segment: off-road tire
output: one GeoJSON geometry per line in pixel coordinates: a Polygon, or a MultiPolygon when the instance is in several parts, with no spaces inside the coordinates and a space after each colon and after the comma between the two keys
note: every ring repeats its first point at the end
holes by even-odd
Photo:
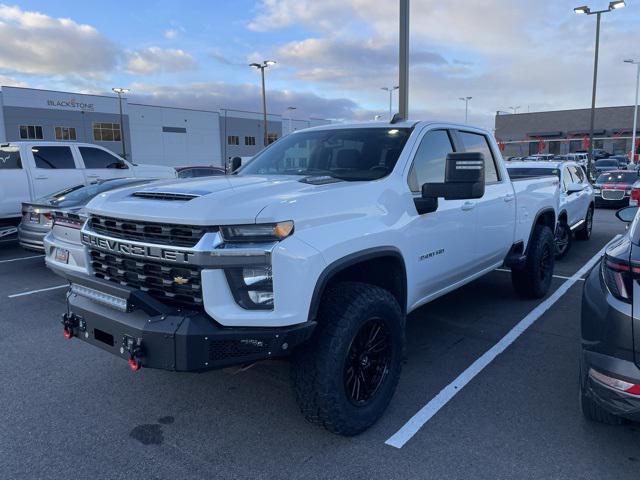
{"type": "Polygon", "coordinates": [[[328,288],[323,297],[317,319],[318,326],[312,338],[294,352],[291,367],[291,378],[297,401],[302,413],[307,420],[339,435],[352,436],[362,432],[371,426],[382,416],[394,393],[400,376],[404,346],[404,334],[405,318],[397,301],[391,293],[379,287],[357,282],[343,282],[328,288]],[[387,372],[367,404],[357,406],[351,401],[345,385],[347,360],[353,341],[364,326],[373,320],[382,321],[391,345],[387,372]]]}
{"type": "Polygon", "coordinates": [[[573,233],[568,225],[565,221],[561,221],[556,227],[555,242],[556,247],[555,252],[555,257],[557,261],[565,257],[571,249],[573,233]],[[562,241],[562,238],[558,237],[561,235],[566,236],[566,244],[563,248],[558,245],[558,241],[562,241]]]}
{"type": "Polygon", "coordinates": [[[545,296],[550,287],[552,279],[555,256],[555,241],[554,236],[550,228],[544,225],[536,225],[528,248],[526,259],[522,267],[514,267],[511,274],[513,286],[517,293],[523,296],[531,298],[541,298],[545,296]]]}
{"type": "Polygon", "coordinates": [[[593,219],[594,210],[593,206],[590,206],[586,214],[584,227],[581,228],[575,232],[576,238],[579,240],[585,241],[590,239],[592,231],[593,219]]]}

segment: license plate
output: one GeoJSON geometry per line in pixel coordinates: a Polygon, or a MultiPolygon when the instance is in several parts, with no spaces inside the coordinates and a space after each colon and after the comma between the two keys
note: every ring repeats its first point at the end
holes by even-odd
{"type": "Polygon", "coordinates": [[[56,249],[55,257],[56,261],[67,264],[66,263],[68,262],[69,252],[68,250],[60,248],[56,249]]]}
{"type": "Polygon", "coordinates": [[[30,212],[29,221],[32,223],[39,223],[40,221],[40,213],[30,212]]]}

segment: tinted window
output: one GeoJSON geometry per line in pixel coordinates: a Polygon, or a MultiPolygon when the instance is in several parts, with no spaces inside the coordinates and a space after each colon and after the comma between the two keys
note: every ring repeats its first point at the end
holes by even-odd
{"type": "Polygon", "coordinates": [[[304,131],[287,135],[262,151],[238,171],[238,175],[284,175],[327,176],[352,181],[375,180],[386,176],[391,172],[411,132],[409,128],[396,128],[390,127],[336,129],[304,131]]]}
{"type": "Polygon", "coordinates": [[[615,160],[599,160],[595,162],[595,165],[599,167],[618,167],[619,165],[617,161],[615,160]]]}
{"type": "Polygon", "coordinates": [[[495,164],[495,160],[486,137],[484,135],[467,132],[459,132],[459,136],[464,146],[466,152],[478,152],[483,154],[485,161],[485,177],[486,183],[491,183],[499,181],[499,178],[495,164]]]}
{"type": "Polygon", "coordinates": [[[72,153],[70,147],[56,146],[36,146],[31,149],[35,160],[36,167],[43,169],[74,169],[75,165],[72,153]]]}
{"type": "Polygon", "coordinates": [[[596,183],[633,183],[638,180],[638,173],[634,172],[612,172],[601,174],[598,178],[596,183]]]}
{"type": "Polygon", "coordinates": [[[194,175],[194,170],[192,169],[183,169],[178,172],[178,178],[192,178],[194,175]]]}
{"type": "Polygon", "coordinates": [[[78,185],[52,194],[40,200],[41,203],[52,203],[59,207],[68,207],[82,205],[88,202],[92,198],[101,193],[114,189],[127,186],[143,185],[149,183],[154,180],[125,178],[123,179],[114,179],[86,186],[82,185],[78,185]]]}
{"type": "Polygon", "coordinates": [[[86,168],[120,168],[121,165],[125,166],[121,159],[103,150],[90,147],[80,147],[79,149],[83,159],[86,168]]]}
{"type": "Polygon", "coordinates": [[[11,169],[21,169],[22,165],[19,150],[14,147],[8,147],[4,148],[0,148],[0,170],[11,169]]]}
{"type": "Polygon", "coordinates": [[[509,177],[513,179],[528,178],[553,175],[560,178],[560,170],[556,168],[544,168],[522,167],[516,168],[508,168],[509,177]]]}
{"type": "Polygon", "coordinates": [[[449,153],[453,153],[454,151],[449,135],[446,130],[437,130],[426,133],[421,142],[415,155],[409,176],[408,181],[409,186],[412,192],[420,192],[421,188],[424,183],[439,183],[444,182],[446,157],[449,153]]]}
{"type": "Polygon", "coordinates": [[[205,177],[210,176],[221,175],[224,173],[219,170],[204,168],[200,168],[202,169],[195,169],[194,174],[195,177],[205,177]]]}
{"type": "Polygon", "coordinates": [[[581,167],[574,166],[570,166],[568,167],[572,175],[574,182],[578,183],[582,183],[584,182],[586,177],[581,167]]]}

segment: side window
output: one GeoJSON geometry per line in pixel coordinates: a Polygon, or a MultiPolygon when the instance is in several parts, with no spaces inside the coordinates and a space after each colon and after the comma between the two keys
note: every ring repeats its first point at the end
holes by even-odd
{"type": "Polygon", "coordinates": [[[105,151],[97,148],[89,147],[79,147],[80,152],[84,162],[85,168],[101,169],[112,168],[128,168],[120,158],[105,151]]]}
{"type": "Polygon", "coordinates": [[[584,183],[585,179],[585,175],[584,172],[580,166],[570,166],[569,168],[572,174],[572,176],[574,180],[574,182],[579,183],[584,183]]]}
{"type": "Polygon", "coordinates": [[[184,169],[179,172],[179,178],[192,178],[194,175],[194,170],[192,169],[184,169]]]}
{"type": "Polygon", "coordinates": [[[447,154],[454,152],[451,140],[446,130],[434,130],[426,133],[422,139],[414,158],[408,179],[408,183],[412,192],[420,192],[421,188],[424,183],[435,183],[444,182],[445,170],[445,166],[447,154]]]}
{"type": "Polygon", "coordinates": [[[76,169],[72,153],[70,147],[62,146],[34,146],[32,149],[32,153],[36,164],[36,168],[45,169],[76,169]]]}
{"type": "Polygon", "coordinates": [[[565,193],[568,189],[569,184],[573,182],[569,169],[566,167],[564,167],[562,173],[562,188],[565,193]]]}
{"type": "Polygon", "coordinates": [[[8,147],[10,148],[0,148],[0,170],[17,169],[22,169],[22,164],[19,150],[15,148],[8,147]]]}
{"type": "Polygon", "coordinates": [[[475,133],[460,131],[459,136],[462,142],[466,152],[477,152],[482,153],[485,159],[485,179],[487,184],[500,181],[495,162],[494,156],[487,139],[484,135],[475,133]]]}

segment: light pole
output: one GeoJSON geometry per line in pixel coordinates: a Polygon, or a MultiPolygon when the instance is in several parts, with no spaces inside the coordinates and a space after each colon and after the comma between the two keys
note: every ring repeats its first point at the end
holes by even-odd
{"type": "MultiPolygon", "coordinates": [[[[292,114],[290,113],[289,116],[289,118],[288,134],[292,133],[292,114]]],[[[287,112],[292,112],[292,111],[297,109],[297,107],[290,106],[286,108],[285,113],[286,114],[287,112]]]]}
{"type": "Polygon", "coordinates": [[[130,90],[125,88],[115,87],[111,90],[118,95],[119,105],[120,128],[121,138],[122,152],[122,156],[125,160],[127,158],[124,131],[123,113],[122,106],[122,94],[129,92],[130,90]]]}
{"type": "Polygon", "coordinates": [[[266,95],[265,86],[265,69],[270,66],[276,64],[276,62],[272,60],[266,60],[261,63],[253,63],[249,65],[261,71],[262,100],[263,106],[263,121],[264,125],[263,144],[266,148],[268,142],[267,123],[266,95]]]}
{"type": "Polygon", "coordinates": [[[393,116],[392,109],[392,99],[393,91],[399,89],[399,86],[394,86],[390,87],[381,87],[381,89],[388,92],[389,94],[389,120],[390,122],[393,116]]]}
{"type": "Polygon", "coordinates": [[[640,82],[640,61],[636,61],[631,59],[624,60],[625,63],[636,65],[637,69],[636,76],[636,86],[634,107],[633,128],[632,135],[631,158],[631,162],[635,164],[636,148],[636,130],[637,126],[638,104],[638,97],[640,82]]]}
{"type": "Polygon", "coordinates": [[[468,122],[468,105],[469,101],[473,98],[470,96],[466,96],[468,97],[459,97],[459,101],[460,100],[465,102],[465,124],[469,123],[468,122]]]}
{"type": "Polygon", "coordinates": [[[408,120],[409,112],[409,54],[410,49],[409,40],[410,16],[410,0],[399,0],[399,88],[398,112],[400,118],[404,120],[408,120]]]}
{"type": "Polygon", "coordinates": [[[626,5],[624,0],[616,0],[610,2],[608,8],[603,10],[593,11],[587,6],[582,6],[574,8],[574,12],[578,14],[595,15],[597,16],[596,28],[596,38],[595,45],[594,66],[592,92],[592,99],[590,121],[588,159],[588,173],[591,173],[593,158],[593,153],[595,113],[596,92],[597,84],[598,59],[599,53],[599,40],[600,32],[601,14],[609,12],[613,10],[625,7],[626,5]]]}
{"type": "Polygon", "coordinates": [[[512,106],[508,107],[513,111],[513,114],[517,114],[518,109],[522,108],[520,107],[522,106],[512,106]]]}

